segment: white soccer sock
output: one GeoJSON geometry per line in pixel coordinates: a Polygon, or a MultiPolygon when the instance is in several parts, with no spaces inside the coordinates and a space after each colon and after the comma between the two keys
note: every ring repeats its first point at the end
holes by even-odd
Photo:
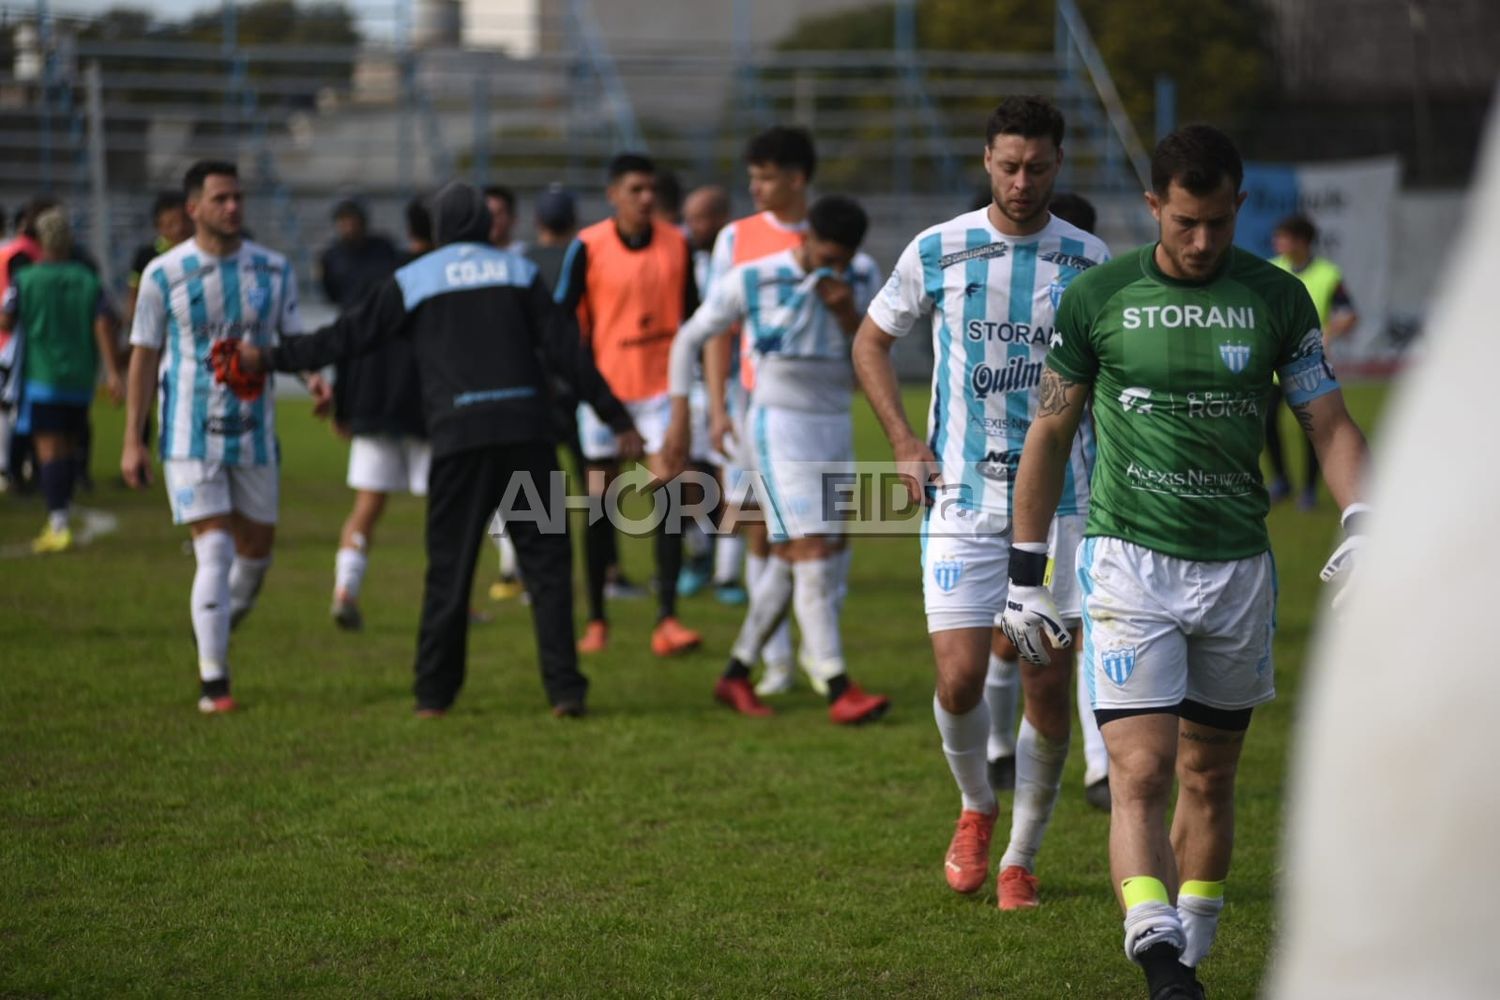
{"type": "Polygon", "coordinates": [[[231,615],[240,615],[247,612],[253,607],[272,560],[270,556],[257,559],[236,555],[233,560],[229,577],[231,615]]]}
{"type": "Polygon", "coordinates": [[[1214,941],[1224,903],[1224,882],[1184,881],[1178,897],[1177,912],[1183,926],[1186,942],[1180,961],[1193,968],[1206,957],[1214,941]]]}
{"type": "Polygon", "coordinates": [[[48,522],[49,528],[55,532],[60,532],[68,529],[69,525],[69,518],[70,510],[65,507],[58,510],[49,511],[48,516],[48,522]]]}
{"type": "Polygon", "coordinates": [[[987,761],[985,755],[986,739],[989,723],[989,708],[983,701],[973,709],[962,715],[955,715],[944,709],[935,694],[933,702],[934,714],[942,739],[943,750],[962,796],[964,809],[991,814],[997,812],[998,804],[988,779],[987,761]]]}
{"type": "Polygon", "coordinates": [[[1069,739],[1052,740],[1037,731],[1024,717],[1016,747],[1016,780],[1010,841],[1001,861],[1001,869],[1017,864],[1030,872],[1034,870],[1034,861],[1055,805],[1069,748],[1069,739]]]}
{"type": "Polygon", "coordinates": [[[1085,760],[1084,786],[1092,785],[1108,776],[1109,766],[1108,752],[1099,729],[1094,713],[1087,680],[1081,668],[1076,671],[1077,707],[1082,731],[1085,760]]]}
{"type": "Polygon", "coordinates": [[[1002,659],[991,652],[985,684],[985,698],[990,707],[991,717],[987,748],[988,760],[1016,755],[1016,720],[1020,690],[1018,661],[1002,659]]]}
{"type": "Polygon", "coordinates": [[[753,664],[766,645],[768,636],[778,621],[784,618],[793,595],[793,574],[791,564],[783,559],[771,556],[750,591],[750,598],[746,616],[732,649],[731,654],[747,666],[753,664]]]}
{"type": "Polygon", "coordinates": [[[837,612],[841,614],[848,595],[850,573],[852,565],[852,547],[846,539],[843,547],[834,556],[837,566],[837,601],[836,606],[837,612]]]}
{"type": "Polygon", "coordinates": [[[719,585],[732,584],[739,580],[746,547],[743,538],[733,533],[723,533],[715,537],[715,557],[714,582],[719,585]]]}
{"type": "Polygon", "coordinates": [[[710,553],[710,540],[695,517],[688,521],[683,534],[683,549],[685,557],[692,559],[699,559],[710,553]]]}
{"type": "Polygon", "coordinates": [[[335,566],[335,592],[341,592],[351,600],[359,598],[363,578],[367,570],[368,556],[365,550],[362,536],[355,535],[356,547],[342,547],[337,551],[335,566]]]}
{"type": "Polygon", "coordinates": [[[498,569],[501,577],[507,579],[517,578],[518,574],[518,560],[514,545],[507,534],[494,535],[495,544],[498,551],[498,569]]]}
{"type": "Polygon", "coordinates": [[[1185,936],[1182,923],[1176,910],[1167,902],[1153,899],[1136,903],[1127,909],[1124,920],[1124,945],[1126,957],[1133,961],[1143,952],[1159,944],[1171,944],[1180,952],[1185,945],[1185,936]]]}
{"type": "Polygon", "coordinates": [[[230,534],[222,529],[202,533],[193,539],[196,568],[190,596],[190,611],[198,650],[200,677],[205,682],[225,679],[228,670],[227,657],[230,616],[230,576],[234,555],[234,543],[230,534]]]}
{"type": "MultiPolygon", "coordinates": [[[[783,618],[782,622],[761,646],[760,655],[765,662],[781,665],[792,665],[794,656],[789,620],[783,618]]],[[[746,588],[753,593],[760,576],[771,562],[776,561],[774,556],[759,556],[752,552],[746,552],[746,588]]]]}
{"type": "Polygon", "coordinates": [[[838,573],[839,558],[836,554],[829,558],[800,561],[792,564],[795,612],[805,652],[808,672],[826,681],[845,673],[839,624],[838,573]]]}

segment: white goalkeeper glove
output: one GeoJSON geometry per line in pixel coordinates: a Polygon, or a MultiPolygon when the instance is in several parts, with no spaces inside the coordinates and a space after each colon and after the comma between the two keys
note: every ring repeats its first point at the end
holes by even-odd
{"type": "Polygon", "coordinates": [[[1042,640],[1044,633],[1054,647],[1061,649],[1071,645],[1071,636],[1063,626],[1052,595],[1044,584],[1047,560],[1046,543],[1016,543],[1011,546],[1009,560],[1009,586],[1001,622],[1002,630],[1016,647],[1021,657],[1031,664],[1042,666],[1050,664],[1050,656],[1042,640]]]}
{"type": "Polygon", "coordinates": [[[1370,508],[1364,503],[1351,503],[1342,513],[1341,522],[1345,535],[1344,541],[1337,547],[1320,572],[1320,578],[1325,583],[1331,584],[1337,582],[1337,589],[1330,606],[1337,611],[1351,592],[1351,585],[1357,569],[1359,553],[1365,542],[1363,523],[1368,515],[1370,508]]]}

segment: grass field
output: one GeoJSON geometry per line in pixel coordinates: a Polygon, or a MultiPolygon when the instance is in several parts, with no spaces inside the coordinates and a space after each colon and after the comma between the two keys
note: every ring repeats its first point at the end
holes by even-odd
{"type": "MultiPolygon", "coordinates": [[[[339,634],[327,619],[334,546],[350,495],[343,486],[345,448],[296,401],[282,404],[282,517],[275,564],[258,608],[233,639],[236,692],[249,711],[227,718],[200,718],[186,600],[193,568],[160,490],[134,495],[113,486],[120,417],[96,406],[95,493],[81,502],[119,515],[119,531],[65,556],[0,560],[0,996],[722,997],[1133,997],[1142,993],[1137,970],[1124,959],[1105,855],[1107,818],[1084,805],[1078,739],[1039,868],[1045,904],[1029,914],[999,914],[992,891],[962,899],[945,888],[941,859],[959,807],[931,716],[931,656],[925,633],[914,539],[866,539],[857,546],[844,632],[852,672],[895,703],[886,721],[856,730],[835,729],[807,689],[780,700],[778,718],[747,721],[713,705],[709,693],[740,617],[706,596],[684,602],[684,619],[707,632],[704,652],[665,663],[648,654],[649,606],[616,602],[613,650],[585,668],[594,681],[589,719],[558,722],[545,711],[525,607],[491,604],[496,620],[472,630],[469,681],[452,715],[436,723],[413,719],[409,688],[422,563],[419,504],[396,501],[378,535],[366,585],[364,634],[339,634]]],[[[1280,506],[1271,517],[1282,586],[1277,657],[1278,702],[1257,713],[1240,778],[1237,850],[1222,933],[1201,975],[1212,997],[1253,997],[1268,960],[1289,734],[1317,592],[1316,573],[1335,536],[1336,514],[1327,498],[1314,516],[1280,506]]],[[[0,547],[26,541],[44,520],[39,500],[0,497],[0,547]]],[[[1382,386],[1353,386],[1347,395],[1367,429],[1383,400],[1382,386]]],[[[857,409],[861,458],[888,456],[863,402],[857,409]]],[[[648,544],[629,542],[624,562],[638,579],[650,571],[648,544]]],[[[494,567],[486,555],[475,592],[479,604],[494,567]]]]}

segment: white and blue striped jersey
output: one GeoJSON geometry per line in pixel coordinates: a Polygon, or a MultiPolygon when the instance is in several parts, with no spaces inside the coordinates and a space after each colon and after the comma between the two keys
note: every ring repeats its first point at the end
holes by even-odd
{"type": "Polygon", "coordinates": [[[687,395],[692,366],[706,341],[740,324],[755,357],[757,375],[753,398],[759,404],[817,412],[849,412],[854,378],[849,354],[851,339],[825,307],[815,288],[820,280],[831,277],[847,281],[852,287],[856,310],[863,311],[874,296],[880,279],[877,265],[867,254],[857,253],[843,275],[821,268],[807,273],[799,262],[796,250],[785,250],[734,267],[713,284],[711,293],[674,339],[670,373],[671,394],[687,395]]]}
{"type": "Polygon", "coordinates": [[[214,257],[190,239],[151,261],[142,275],[130,339],[131,344],[160,350],[159,399],[160,452],[163,459],[195,459],[233,466],[275,464],[278,460],[274,421],[273,379],[267,379],[264,390],[254,400],[242,400],[214,378],[210,347],[221,339],[247,339],[262,347],[274,345],[277,337],[301,334],[295,277],[284,256],[247,240],[229,257],[214,257]]]}
{"type": "MultiPolygon", "coordinates": [[[[1077,274],[1110,258],[1107,247],[1098,238],[1053,216],[1042,231],[1024,238],[1000,234],[989,222],[987,209],[979,209],[924,230],[907,247],[869,310],[869,317],[890,336],[905,336],[922,317],[931,317],[934,358],[927,441],[940,463],[945,484],[961,486],[960,506],[1011,516],[1011,492],[1026,434],[1036,411],[1044,362],[1054,330],[1054,312],[1065,288],[1077,274]]],[[[1057,514],[1086,513],[1090,476],[1095,457],[1092,421],[1086,416],[1073,445],[1057,514]]]]}

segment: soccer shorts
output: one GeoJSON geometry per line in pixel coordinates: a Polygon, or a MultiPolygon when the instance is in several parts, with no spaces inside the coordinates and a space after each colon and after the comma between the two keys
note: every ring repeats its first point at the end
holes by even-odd
{"type": "Polygon", "coordinates": [[[1115,537],[1088,537],[1080,548],[1078,575],[1084,598],[1084,639],[1080,661],[1095,710],[1171,708],[1188,699],[1216,709],[1230,711],[1250,708],[1274,698],[1272,640],[1275,624],[1276,578],[1271,553],[1230,561],[1195,561],[1168,556],[1115,537]]]}
{"type": "Polygon", "coordinates": [[[843,534],[845,520],[834,512],[833,478],[853,474],[853,442],[852,419],[849,413],[818,413],[752,404],[746,421],[757,477],[756,489],[772,543],[811,536],[843,534]]]}
{"type": "Polygon", "coordinates": [[[689,397],[691,437],[689,460],[694,463],[705,464],[714,464],[712,457],[713,453],[709,439],[708,401],[706,387],[700,382],[695,382],[690,390],[689,397]]]}
{"type": "Polygon", "coordinates": [[[413,436],[381,435],[355,435],[351,442],[346,485],[355,490],[383,493],[407,492],[420,497],[426,495],[432,448],[427,440],[413,436]]]}
{"type": "Polygon", "coordinates": [[[1047,584],[1060,615],[1070,627],[1078,625],[1082,612],[1081,591],[1076,570],[1078,553],[1083,537],[1087,514],[1056,515],[1049,529],[1049,563],[1047,584]]]}
{"type": "MultiPolygon", "coordinates": [[[[670,420],[671,408],[670,396],[664,393],[645,400],[625,404],[637,430],[644,440],[646,454],[656,454],[661,450],[670,420]]],[[[615,432],[597,416],[588,404],[579,404],[578,411],[580,444],[585,461],[602,462],[614,459],[619,455],[615,432]]]]}
{"type": "Polygon", "coordinates": [[[1011,538],[1009,519],[1004,513],[967,510],[959,506],[955,497],[940,493],[925,512],[922,527],[923,594],[929,633],[968,628],[992,628],[996,616],[1002,611],[1008,585],[1008,557],[1011,538]]]}
{"type": "Polygon", "coordinates": [[[279,489],[279,467],[274,464],[233,466],[193,459],[166,459],[164,463],[164,479],[175,524],[186,524],[233,512],[260,524],[276,524],[278,517],[279,489]]]}

